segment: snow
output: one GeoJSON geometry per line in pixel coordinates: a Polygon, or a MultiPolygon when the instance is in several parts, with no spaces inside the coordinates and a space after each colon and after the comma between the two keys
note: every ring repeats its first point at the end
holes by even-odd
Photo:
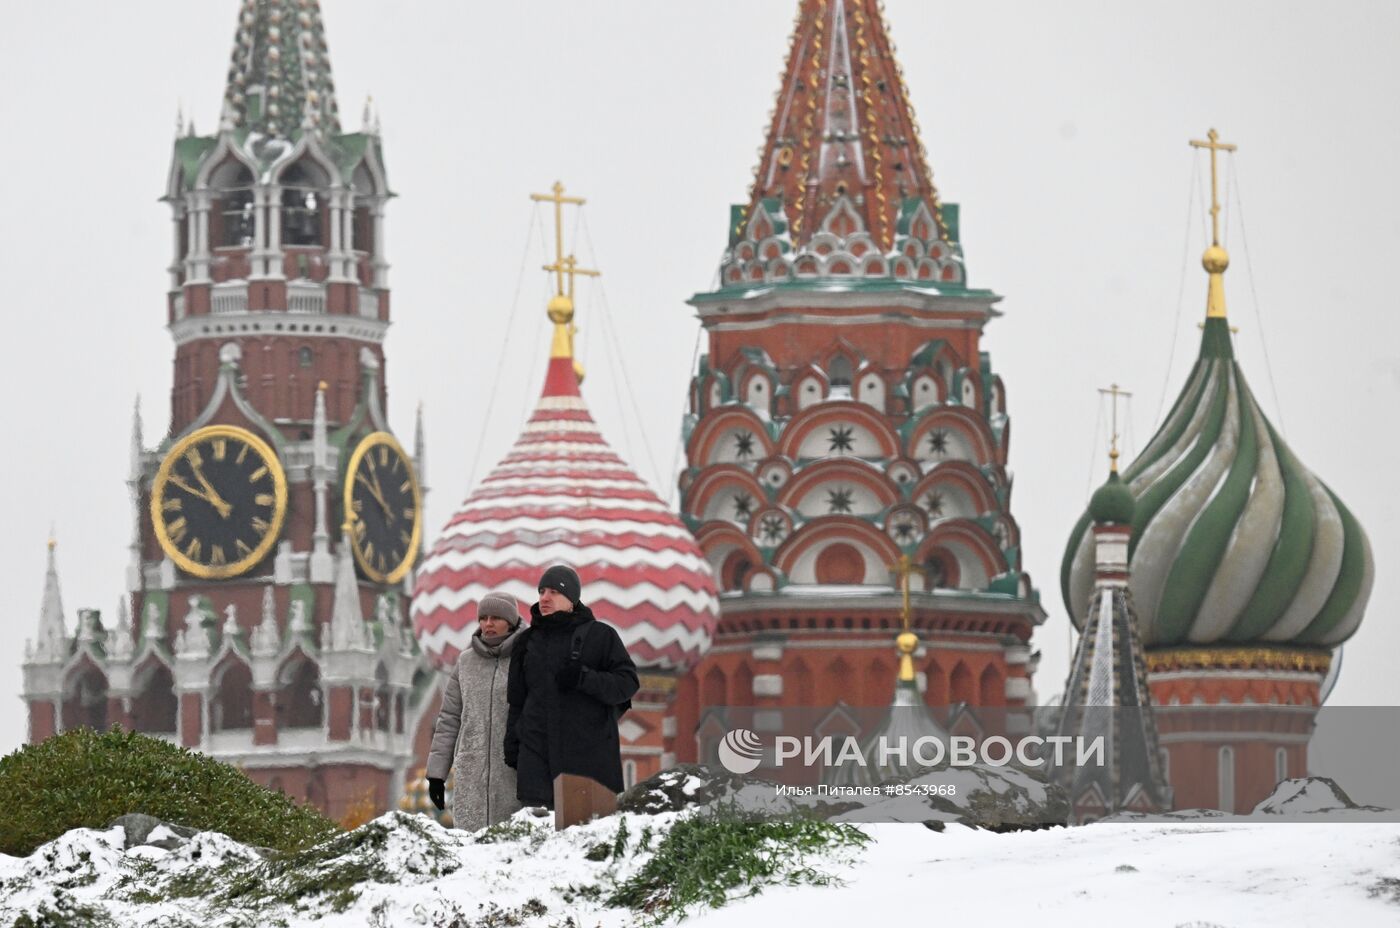
{"type": "Polygon", "coordinates": [[[1334,813],[1339,810],[1383,811],[1374,808],[1357,806],[1335,782],[1327,778],[1309,777],[1285,780],[1276,787],[1274,793],[1258,804],[1254,810],[1254,814],[1283,815],[1305,815],[1313,813],[1334,813]]]}
{"type": "MultiPolygon", "coordinates": [[[[815,864],[841,881],[832,887],[776,886],[684,921],[695,928],[731,928],[791,923],[824,925],[912,919],[935,905],[939,922],[1031,923],[1040,928],[1123,923],[1150,926],[1380,925],[1400,921],[1400,823],[1269,823],[1235,818],[1227,821],[1137,822],[999,834],[950,823],[941,834],[919,824],[861,824],[873,840],[861,851],[846,850],[815,864]]],[[[637,913],[603,905],[613,886],[639,871],[652,853],[639,845],[643,830],[651,829],[650,850],[683,813],[614,815],[555,834],[551,821],[524,810],[494,834],[446,830],[427,819],[393,812],[364,827],[384,829],[384,841],[346,854],[376,860],[397,882],[362,881],[358,900],[339,914],[314,898],[260,912],[259,924],[285,919],[289,928],[448,924],[458,916],[465,925],[497,916],[499,923],[545,927],[572,917],[578,926],[617,928],[638,924],[637,913]],[[625,817],[628,852],[618,859],[589,852],[616,842],[625,817]]],[[[142,845],[123,852],[123,832],[75,829],[23,859],[0,855],[0,924],[59,903],[101,906],[121,928],[158,923],[220,928],[248,918],[205,897],[144,902],[131,900],[131,891],[208,873],[211,892],[227,881],[215,878],[214,868],[258,865],[258,852],[216,833],[202,833],[170,852],[142,845]]]]}
{"type": "Polygon", "coordinates": [[[1380,925],[1400,923],[1400,905],[1367,891],[1383,877],[1400,878],[1400,825],[1243,824],[1222,826],[1191,823],[1178,825],[1107,825],[1000,834],[953,826],[941,835],[916,825],[888,824],[862,826],[876,838],[841,888],[778,888],[685,922],[688,928],[734,928],[780,924],[829,925],[913,921],[932,906],[940,924],[1033,924],[1039,928],[1123,924],[1172,927],[1186,925],[1247,926],[1380,925]]]}

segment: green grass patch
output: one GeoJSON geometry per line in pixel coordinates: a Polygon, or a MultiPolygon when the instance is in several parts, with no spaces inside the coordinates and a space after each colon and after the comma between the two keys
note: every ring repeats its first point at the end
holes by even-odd
{"type": "Polygon", "coordinates": [[[736,895],[756,895],[767,885],[830,885],[834,879],[811,866],[811,859],[837,851],[860,849],[870,838],[855,826],[800,817],[762,818],[744,814],[731,807],[718,807],[712,812],[678,820],[639,872],[619,885],[606,901],[609,906],[632,908],[653,925],[684,914],[695,907],[719,908],[736,895]]]}
{"type": "Polygon", "coordinates": [[[200,754],[145,735],[114,729],[104,734],[80,727],[0,757],[0,795],[5,797],[5,815],[0,817],[0,852],[21,857],[74,828],[104,828],[114,819],[127,813],[142,813],[202,831],[219,831],[242,843],[287,851],[301,850],[338,832],[337,826],[314,809],[298,805],[284,795],[257,785],[238,769],[200,754]]]}

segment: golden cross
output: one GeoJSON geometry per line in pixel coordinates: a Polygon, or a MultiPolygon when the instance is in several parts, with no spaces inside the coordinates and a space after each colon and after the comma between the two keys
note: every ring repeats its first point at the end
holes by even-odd
{"type": "Polygon", "coordinates": [[[1112,395],[1112,408],[1111,448],[1110,453],[1111,465],[1113,472],[1117,470],[1116,462],[1119,455],[1117,447],[1117,441],[1119,436],[1117,411],[1119,397],[1132,397],[1132,393],[1120,390],[1118,385],[1114,383],[1107,389],[1099,388],[1100,394],[1112,395]]]}
{"type": "Polygon", "coordinates": [[[552,202],[554,207],[556,251],[555,262],[542,268],[556,274],[557,295],[562,296],[566,295],[564,276],[569,274],[568,296],[572,299],[574,275],[600,276],[600,272],[577,268],[573,256],[565,256],[562,243],[562,207],[565,203],[582,206],[586,202],[585,198],[564,196],[564,187],[561,182],[556,181],[549,194],[530,194],[532,201],[539,202],[552,202]]]}
{"type": "Polygon", "coordinates": [[[601,271],[579,268],[577,266],[577,260],[572,254],[560,258],[557,263],[543,266],[544,270],[558,273],[560,277],[560,295],[565,295],[562,284],[563,276],[567,274],[568,280],[566,296],[572,301],[575,287],[575,275],[581,275],[595,277],[601,276],[601,271]]]}
{"type": "Polygon", "coordinates": [[[1211,215],[1212,219],[1212,244],[1219,246],[1219,223],[1218,218],[1220,207],[1218,196],[1217,173],[1217,162],[1216,155],[1217,151],[1225,151],[1234,152],[1237,148],[1236,144],[1231,144],[1219,142],[1219,134],[1213,127],[1207,134],[1208,141],[1190,140],[1189,144],[1196,148],[1210,149],[1212,193],[1211,215]]]}

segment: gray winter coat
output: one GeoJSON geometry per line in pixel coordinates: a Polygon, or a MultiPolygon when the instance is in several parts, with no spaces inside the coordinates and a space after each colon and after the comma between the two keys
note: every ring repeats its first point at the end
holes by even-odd
{"type": "Polygon", "coordinates": [[[504,764],[503,747],[508,721],[507,688],[511,652],[525,627],[519,626],[495,648],[484,644],[478,628],[470,640],[471,646],[461,653],[449,678],[431,743],[426,776],[445,780],[454,765],[456,772],[452,795],[452,815],[456,828],[474,831],[507,819],[522,806],[516,797],[516,772],[504,764]]]}

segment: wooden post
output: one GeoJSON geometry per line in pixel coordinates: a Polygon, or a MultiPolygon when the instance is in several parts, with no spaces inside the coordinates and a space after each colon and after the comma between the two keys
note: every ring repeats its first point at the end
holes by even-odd
{"type": "Polygon", "coordinates": [[[589,777],[570,774],[559,774],[554,780],[555,831],[611,814],[617,809],[617,795],[604,785],[589,777]]]}

